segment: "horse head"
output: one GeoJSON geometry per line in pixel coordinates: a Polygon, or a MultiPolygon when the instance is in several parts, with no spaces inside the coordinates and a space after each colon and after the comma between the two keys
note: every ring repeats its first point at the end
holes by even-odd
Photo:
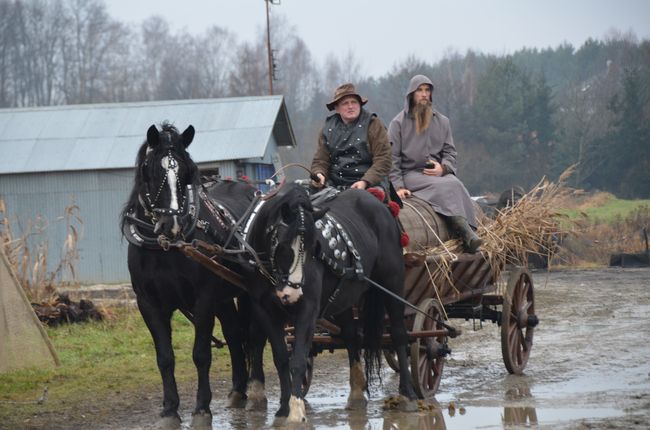
{"type": "Polygon", "coordinates": [[[276,289],[275,293],[282,303],[286,305],[298,303],[302,295],[305,278],[305,265],[312,258],[316,242],[316,235],[315,222],[324,215],[326,211],[318,211],[313,208],[306,189],[302,186],[295,184],[286,184],[280,192],[272,197],[263,207],[260,211],[257,232],[251,232],[255,249],[268,256],[271,273],[276,289]]]}
{"type": "Polygon", "coordinates": [[[157,235],[163,235],[170,239],[178,237],[183,232],[183,222],[185,217],[195,217],[194,197],[194,187],[198,182],[198,168],[189,155],[187,148],[192,141],[195,133],[194,127],[190,125],[181,135],[174,126],[163,122],[161,132],[154,124],[148,129],[146,140],[140,148],[137,159],[137,168],[135,185],[130,202],[132,206],[136,206],[136,200],[144,213],[144,217],[154,225],[153,233],[157,235]]]}

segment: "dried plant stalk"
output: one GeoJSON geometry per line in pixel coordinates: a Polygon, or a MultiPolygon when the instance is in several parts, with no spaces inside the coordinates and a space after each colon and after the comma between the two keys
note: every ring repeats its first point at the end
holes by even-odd
{"type": "Polygon", "coordinates": [[[80,227],[84,224],[78,214],[80,208],[73,204],[66,206],[63,219],[66,223],[67,234],[64,245],[62,258],[55,270],[48,272],[48,263],[49,247],[47,242],[43,241],[36,242],[36,238],[43,235],[49,225],[44,218],[37,216],[35,221],[28,220],[23,228],[19,225],[20,236],[16,237],[8,216],[4,200],[0,199],[0,241],[2,245],[0,249],[4,252],[23,289],[31,300],[53,300],[57,285],[78,285],[76,274],[76,265],[80,259],[77,249],[80,227]],[[68,281],[62,281],[67,270],[69,274],[68,281]]]}
{"type": "MultiPolygon", "coordinates": [[[[535,254],[544,255],[551,261],[557,250],[557,242],[559,238],[573,233],[575,224],[557,210],[562,207],[561,202],[575,192],[563,185],[576,167],[572,166],[560,176],[558,184],[543,179],[527,193],[510,205],[496,212],[494,219],[479,215],[477,233],[483,240],[481,251],[485,259],[489,262],[492,272],[492,279],[498,280],[501,272],[508,264],[527,266],[528,255],[535,254]]],[[[463,253],[462,241],[453,238],[443,244],[426,250],[426,255],[436,255],[436,267],[432,268],[433,281],[454,284],[450,278],[450,265],[454,257],[449,255],[448,249],[454,256],[463,253]]]]}

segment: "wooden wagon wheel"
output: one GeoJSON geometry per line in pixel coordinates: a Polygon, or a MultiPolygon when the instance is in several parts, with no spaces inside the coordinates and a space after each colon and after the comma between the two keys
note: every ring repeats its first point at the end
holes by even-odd
{"type": "MultiPolygon", "coordinates": [[[[447,336],[438,336],[440,337],[419,338],[411,344],[411,350],[410,354],[411,364],[411,375],[413,384],[417,395],[421,398],[426,398],[434,395],[438,388],[440,383],[446,352],[447,336]]],[[[428,298],[419,304],[419,309],[436,320],[442,320],[443,316],[442,308],[440,304],[436,299],[428,298]]],[[[445,329],[442,325],[418,313],[415,317],[412,330],[414,332],[425,330],[445,329]]]]}
{"type": "Polygon", "coordinates": [[[501,344],[504,363],[509,373],[514,374],[521,374],[527,363],[533,343],[534,328],[538,322],[534,309],[534,301],[533,282],[529,270],[519,267],[511,273],[503,300],[503,305],[501,321],[501,344]]]}
{"type": "Polygon", "coordinates": [[[310,354],[307,360],[307,368],[302,383],[301,394],[302,392],[302,398],[305,398],[310,388],[313,376],[313,369],[314,357],[310,354]]]}

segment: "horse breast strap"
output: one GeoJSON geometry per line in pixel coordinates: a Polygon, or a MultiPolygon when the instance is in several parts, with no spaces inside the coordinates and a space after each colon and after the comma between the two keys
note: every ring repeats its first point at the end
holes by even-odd
{"type": "Polygon", "coordinates": [[[317,240],[321,243],[320,252],[317,258],[324,262],[337,276],[346,279],[351,279],[364,280],[364,273],[360,256],[347,232],[339,222],[328,212],[322,219],[316,221],[315,225],[318,231],[317,236],[317,240]]]}

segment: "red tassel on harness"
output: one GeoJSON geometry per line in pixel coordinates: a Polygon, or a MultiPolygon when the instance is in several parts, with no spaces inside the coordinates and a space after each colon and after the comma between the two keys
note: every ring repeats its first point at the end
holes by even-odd
{"type": "Polygon", "coordinates": [[[401,233],[400,240],[400,244],[403,248],[409,245],[410,239],[407,233],[403,232],[405,233],[401,233]]]}
{"type": "Polygon", "coordinates": [[[380,189],[375,187],[371,187],[371,188],[366,189],[367,191],[376,197],[379,201],[383,202],[385,197],[385,195],[384,191],[380,189]]]}
{"type": "Polygon", "coordinates": [[[400,210],[399,205],[394,201],[390,201],[388,204],[389,210],[390,210],[392,215],[396,218],[399,214],[400,210]]]}

